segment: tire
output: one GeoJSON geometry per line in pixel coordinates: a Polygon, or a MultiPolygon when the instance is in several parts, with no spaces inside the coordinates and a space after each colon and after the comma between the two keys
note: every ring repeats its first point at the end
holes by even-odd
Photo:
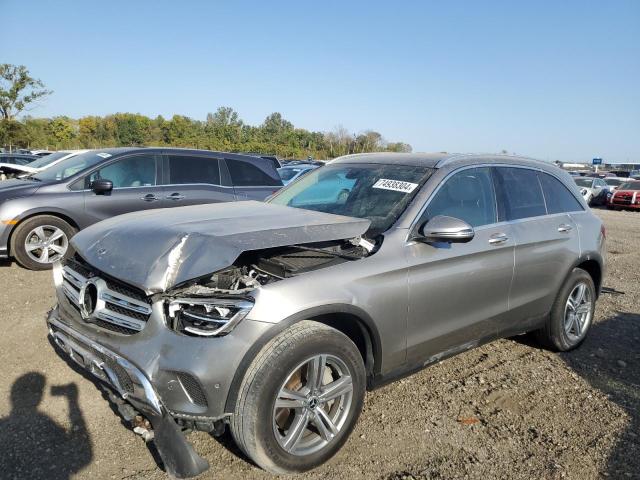
{"type": "Polygon", "coordinates": [[[240,449],[258,465],[269,472],[281,474],[307,471],[325,462],[333,456],[347,440],[357,421],[363,406],[366,380],[364,364],[358,348],[347,336],[332,328],[313,321],[302,321],[289,328],[270,341],[260,352],[249,367],[241,385],[233,416],[230,423],[232,434],[240,449]],[[326,386],[339,380],[346,384],[346,374],[350,376],[352,390],[334,400],[323,403],[323,390],[327,392],[326,386]],[[318,363],[306,362],[312,358],[317,359],[325,355],[326,365],[321,376],[319,393],[304,393],[313,381],[309,374],[318,363]],[[312,418],[298,443],[292,433],[305,414],[312,418]],[[323,416],[333,420],[337,429],[330,436],[328,424],[318,420],[323,416]],[[286,387],[299,397],[285,396],[292,400],[283,400],[282,391],[286,387]],[[296,407],[276,408],[276,398],[281,402],[294,403],[296,407]],[[316,425],[317,421],[324,425],[324,439],[316,425]]]}
{"type": "Polygon", "coordinates": [[[556,351],[569,351],[579,346],[584,340],[592,323],[595,311],[596,291],[593,280],[587,272],[579,268],[574,268],[562,287],[554,303],[549,317],[545,326],[536,332],[537,339],[545,346],[556,351]],[[584,297],[579,301],[579,287],[584,288],[584,297]],[[568,301],[571,294],[573,307],[570,306],[568,301]]]}
{"type": "Polygon", "coordinates": [[[76,229],[60,218],[52,215],[42,215],[27,219],[18,225],[12,235],[11,244],[11,254],[23,267],[32,270],[46,270],[52,268],[53,263],[70,255],[71,251],[69,240],[76,233],[76,229]],[[47,245],[46,250],[42,248],[28,249],[27,245],[43,244],[47,245]]]}

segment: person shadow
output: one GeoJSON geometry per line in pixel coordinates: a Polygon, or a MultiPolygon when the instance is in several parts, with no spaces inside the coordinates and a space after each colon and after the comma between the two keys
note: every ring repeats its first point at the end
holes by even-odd
{"type": "Polygon", "coordinates": [[[565,363],[592,386],[607,395],[609,399],[625,412],[628,418],[628,423],[625,429],[617,435],[616,443],[609,455],[604,475],[610,478],[640,478],[640,313],[617,312],[607,318],[593,324],[589,333],[583,344],[577,350],[559,354],[565,363]]]}
{"type": "Polygon", "coordinates": [[[51,480],[68,479],[91,462],[93,455],[90,437],[78,401],[78,390],[75,383],[50,387],[51,395],[65,397],[68,403],[69,420],[70,428],[66,429],[44,413],[39,410],[45,391],[46,379],[40,372],[30,372],[21,376],[13,383],[10,394],[11,412],[7,417],[0,419],[0,477],[4,479],[46,479],[51,480]]]}

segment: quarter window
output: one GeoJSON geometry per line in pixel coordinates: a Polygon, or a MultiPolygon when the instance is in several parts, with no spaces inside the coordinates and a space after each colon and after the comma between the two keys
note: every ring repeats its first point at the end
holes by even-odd
{"type": "Polygon", "coordinates": [[[536,171],[524,168],[495,167],[496,177],[496,183],[498,188],[501,193],[501,215],[501,219],[514,220],[545,215],[546,213],[545,202],[540,184],[536,171]]]}
{"type": "MultiPolygon", "coordinates": [[[[281,186],[282,182],[274,168],[269,168],[269,170],[273,170],[273,174],[253,163],[245,160],[235,159],[227,159],[226,161],[232,181],[235,186],[281,186]]],[[[265,168],[268,161],[265,160],[265,168]]]]}
{"type": "Polygon", "coordinates": [[[220,185],[220,181],[219,160],[215,158],[198,156],[169,155],[169,184],[207,184],[220,185]]]}
{"type": "Polygon", "coordinates": [[[579,211],[583,209],[580,203],[562,182],[550,175],[545,173],[539,172],[538,177],[543,190],[548,214],[571,212],[579,211]]]}
{"type": "Polygon", "coordinates": [[[479,167],[464,170],[455,174],[444,183],[429,203],[420,223],[439,215],[449,216],[461,219],[474,227],[495,223],[497,218],[496,211],[496,205],[492,180],[489,168],[479,167]]]}
{"type": "Polygon", "coordinates": [[[98,179],[103,179],[112,181],[114,189],[115,188],[154,186],[157,184],[156,173],[156,161],[154,155],[136,155],[122,159],[93,172],[88,178],[88,184],[84,188],[90,188],[91,183],[98,179]]]}

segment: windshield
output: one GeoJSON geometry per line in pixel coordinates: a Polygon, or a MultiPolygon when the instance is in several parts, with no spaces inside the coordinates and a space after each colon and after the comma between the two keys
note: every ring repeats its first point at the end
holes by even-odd
{"type": "Polygon", "coordinates": [[[111,157],[111,154],[98,151],[92,151],[82,154],[76,155],[61,161],[61,162],[33,175],[33,178],[44,181],[57,181],[66,179],[79,172],[95,165],[103,161],[107,158],[111,157]]]}
{"type": "Polygon", "coordinates": [[[30,163],[29,166],[35,168],[40,168],[45,167],[50,164],[60,159],[72,154],[72,152],[64,151],[55,152],[40,158],[30,163]]]}
{"type": "Polygon", "coordinates": [[[373,236],[378,235],[391,227],[403,212],[432,172],[428,167],[382,164],[336,164],[322,167],[314,170],[275,194],[268,202],[275,204],[367,219],[371,221],[368,235],[373,236]]]}
{"type": "Polygon", "coordinates": [[[619,179],[613,178],[605,178],[604,180],[608,185],[613,186],[618,186],[622,184],[623,182],[624,181],[619,179]]]}
{"type": "Polygon", "coordinates": [[[575,178],[574,180],[577,185],[581,187],[585,187],[590,188],[592,187],[593,179],[589,178],[575,178]]]}
{"type": "Polygon", "coordinates": [[[626,182],[622,184],[619,188],[619,190],[640,190],[640,181],[635,181],[637,182],[626,182]]]}

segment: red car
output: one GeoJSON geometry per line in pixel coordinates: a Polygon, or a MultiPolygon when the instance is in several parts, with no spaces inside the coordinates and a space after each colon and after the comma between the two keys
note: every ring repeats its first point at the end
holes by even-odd
{"type": "Polygon", "coordinates": [[[617,189],[613,191],[608,203],[608,208],[619,209],[627,208],[640,210],[640,181],[628,181],[621,184],[617,189]]]}

